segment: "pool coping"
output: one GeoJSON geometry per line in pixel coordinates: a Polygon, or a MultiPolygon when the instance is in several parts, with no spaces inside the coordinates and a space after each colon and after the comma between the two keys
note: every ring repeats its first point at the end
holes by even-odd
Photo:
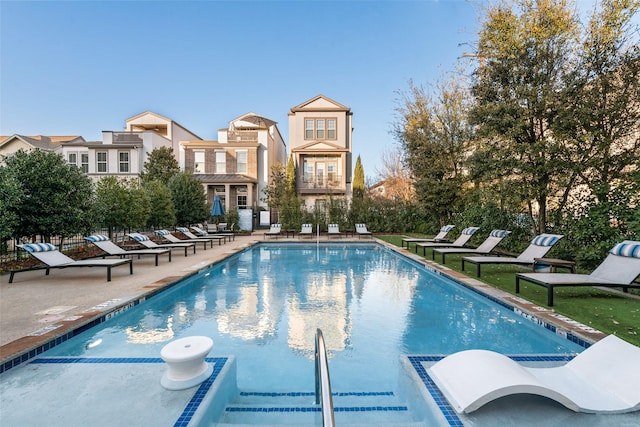
{"type": "MultiPolygon", "coordinates": [[[[119,314],[172,287],[183,280],[256,245],[274,243],[293,244],[310,243],[283,239],[278,241],[253,241],[222,254],[209,262],[198,264],[189,269],[182,270],[180,275],[168,276],[147,285],[148,291],[131,298],[114,299],[113,304],[94,308],[50,331],[45,330],[42,334],[23,337],[0,347],[0,374],[32,359],[78,334],[119,314]]],[[[426,259],[382,240],[375,238],[367,240],[376,243],[417,263],[428,270],[446,277],[478,293],[528,319],[584,347],[588,346],[606,336],[604,333],[556,313],[551,309],[542,307],[498,289],[432,261],[426,259]]],[[[366,244],[368,241],[346,240],[334,241],[323,240],[323,243],[341,244],[356,243],[366,244]]]]}

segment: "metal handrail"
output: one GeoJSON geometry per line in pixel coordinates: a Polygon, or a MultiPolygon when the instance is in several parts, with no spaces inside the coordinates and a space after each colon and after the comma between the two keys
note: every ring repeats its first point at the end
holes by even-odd
{"type": "Polygon", "coordinates": [[[331,388],[326,347],[323,336],[322,331],[318,328],[316,332],[315,341],[315,404],[321,404],[322,420],[323,427],[334,427],[334,413],[331,388]]]}

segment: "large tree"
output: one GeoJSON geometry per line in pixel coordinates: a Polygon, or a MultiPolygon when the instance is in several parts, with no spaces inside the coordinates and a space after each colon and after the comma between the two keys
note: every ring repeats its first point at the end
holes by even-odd
{"type": "Polygon", "coordinates": [[[483,60],[483,66],[479,68],[473,90],[477,103],[471,114],[472,122],[478,126],[479,135],[484,138],[481,155],[485,179],[501,180],[505,191],[530,204],[530,213],[534,213],[531,201],[538,205],[537,232],[545,232],[550,199],[567,185],[568,164],[562,160],[567,158],[565,146],[551,130],[558,116],[559,94],[563,91],[565,73],[571,69],[578,33],[577,18],[565,0],[516,0],[511,2],[503,2],[489,7],[479,35],[478,54],[483,60]]]}
{"type": "Polygon", "coordinates": [[[211,216],[207,205],[206,194],[200,182],[194,178],[192,174],[188,172],[181,172],[171,178],[168,185],[171,191],[174,205],[177,224],[183,226],[203,222],[211,216]]]}
{"type": "Polygon", "coordinates": [[[451,214],[457,210],[466,178],[464,174],[464,163],[473,131],[467,120],[470,101],[469,94],[459,77],[450,76],[440,80],[431,92],[410,82],[409,94],[405,94],[398,108],[399,119],[395,128],[396,139],[400,142],[406,153],[406,158],[414,183],[417,196],[425,211],[434,214],[442,225],[449,222],[451,214]]]}
{"type": "Polygon", "coordinates": [[[145,183],[144,189],[150,202],[150,213],[146,222],[147,227],[154,228],[164,228],[174,226],[176,223],[175,209],[173,203],[171,190],[164,184],[156,179],[145,183]]]}
{"type": "Polygon", "coordinates": [[[354,169],[354,173],[352,185],[353,197],[361,199],[365,196],[365,175],[363,166],[361,160],[360,156],[358,155],[354,169]]]}
{"type": "Polygon", "coordinates": [[[171,178],[180,172],[180,167],[173,153],[173,149],[168,147],[162,147],[154,149],[149,155],[148,159],[144,164],[144,168],[140,175],[143,182],[157,180],[165,184],[167,184],[171,178]]]}
{"type": "Polygon", "coordinates": [[[60,154],[38,150],[27,152],[21,150],[4,159],[6,179],[9,184],[18,182],[20,197],[11,197],[9,205],[4,207],[7,211],[2,216],[18,216],[18,221],[13,230],[13,237],[41,236],[46,241],[52,236],[66,237],[87,232],[93,225],[93,209],[94,201],[91,181],[77,167],[68,165],[60,154]]]}
{"type": "Polygon", "coordinates": [[[144,190],[142,190],[136,181],[120,180],[115,177],[111,176],[102,178],[97,184],[96,189],[96,210],[98,218],[98,223],[108,228],[109,237],[112,237],[113,230],[122,229],[135,229],[144,226],[151,211],[149,198],[144,190]]]}

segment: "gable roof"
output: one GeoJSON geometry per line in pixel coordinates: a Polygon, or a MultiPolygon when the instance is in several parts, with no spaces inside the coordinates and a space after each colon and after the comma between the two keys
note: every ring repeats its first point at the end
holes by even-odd
{"type": "Polygon", "coordinates": [[[291,112],[294,113],[300,111],[342,111],[350,113],[350,108],[343,105],[321,94],[315,97],[308,100],[302,103],[297,106],[291,108],[291,112]]]}
{"type": "Polygon", "coordinates": [[[314,141],[297,147],[290,150],[293,152],[306,151],[304,152],[313,151],[328,151],[335,152],[337,151],[346,152],[350,151],[346,148],[326,141],[314,141]]]}
{"type": "Polygon", "coordinates": [[[272,120],[256,114],[252,112],[249,112],[239,117],[234,119],[229,122],[229,130],[241,128],[248,128],[252,129],[267,128],[278,124],[272,120]]]}
{"type": "Polygon", "coordinates": [[[62,143],[81,142],[86,142],[82,136],[43,136],[45,135],[27,136],[15,134],[10,136],[4,136],[0,137],[0,147],[8,145],[15,140],[19,140],[28,145],[34,148],[50,151],[54,150],[59,147],[62,143]]]}

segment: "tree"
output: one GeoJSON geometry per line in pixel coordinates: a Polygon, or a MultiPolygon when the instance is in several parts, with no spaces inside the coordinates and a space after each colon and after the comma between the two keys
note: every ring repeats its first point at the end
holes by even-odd
{"type": "Polygon", "coordinates": [[[67,165],[62,156],[54,153],[37,150],[27,152],[20,150],[11,156],[5,158],[4,180],[18,192],[9,197],[10,204],[2,215],[10,218],[15,216],[19,219],[13,230],[13,238],[41,235],[46,242],[53,236],[65,237],[88,231],[93,224],[93,211],[94,201],[91,181],[77,167],[67,165]],[[15,187],[15,182],[19,183],[19,187],[15,187]]]}
{"type": "Polygon", "coordinates": [[[450,217],[457,209],[466,180],[463,167],[473,132],[467,119],[470,102],[468,92],[463,86],[458,77],[451,76],[439,80],[431,93],[410,83],[409,93],[405,95],[402,104],[398,107],[399,119],[395,126],[395,136],[405,150],[407,162],[412,176],[417,196],[425,211],[436,215],[441,226],[450,221],[450,217]]]}
{"type": "Polygon", "coordinates": [[[353,197],[354,198],[362,199],[365,194],[365,175],[360,156],[358,156],[356,162],[354,170],[354,175],[352,183],[353,197]]]}
{"type": "Polygon", "coordinates": [[[154,228],[164,228],[176,225],[176,217],[173,203],[171,190],[164,184],[157,180],[145,182],[144,189],[150,202],[151,210],[146,222],[147,227],[154,228]]]}
{"type": "Polygon", "coordinates": [[[292,154],[290,154],[286,169],[287,193],[288,191],[289,195],[295,196],[297,190],[296,185],[296,173],[294,161],[292,154]]]}
{"type": "Polygon", "coordinates": [[[638,25],[631,26],[632,18],[638,14],[640,3],[636,0],[602,0],[599,10],[595,9],[586,28],[576,66],[566,78],[565,89],[562,94],[559,120],[554,123],[554,131],[565,140],[569,151],[567,163],[572,166],[572,182],[587,184],[598,202],[607,200],[609,191],[616,180],[629,179],[632,166],[640,160],[640,135],[638,131],[640,120],[640,47],[637,43],[638,25]]]}
{"type": "Polygon", "coordinates": [[[172,148],[166,147],[161,147],[153,150],[149,155],[148,159],[144,164],[144,170],[139,174],[143,183],[150,181],[157,180],[166,184],[174,176],[180,173],[180,168],[178,163],[174,156],[172,148]]]}
{"type": "Polygon", "coordinates": [[[170,179],[168,187],[170,188],[174,205],[177,224],[182,225],[188,225],[202,222],[206,220],[210,215],[207,204],[206,195],[200,182],[194,178],[192,174],[188,172],[182,172],[175,175],[170,179]]]}
{"type": "Polygon", "coordinates": [[[263,191],[265,195],[264,202],[265,200],[270,208],[278,210],[283,207],[286,201],[287,189],[287,177],[285,169],[281,163],[276,163],[271,168],[271,172],[269,184],[263,191]]]}
{"type": "Polygon", "coordinates": [[[1,244],[15,235],[15,231],[19,224],[19,216],[17,207],[21,202],[24,196],[24,192],[20,183],[14,176],[10,175],[10,170],[3,166],[0,169],[0,244],[1,244]]]}
{"type": "Polygon", "coordinates": [[[123,229],[138,228],[144,226],[151,211],[149,198],[144,190],[141,189],[135,181],[120,180],[112,176],[101,178],[96,187],[96,208],[98,223],[108,228],[109,237],[111,238],[115,229],[123,229]]]}
{"type": "Polygon", "coordinates": [[[382,169],[376,171],[382,181],[384,182],[386,197],[393,200],[410,202],[415,200],[415,193],[410,171],[403,157],[403,151],[397,146],[392,149],[383,151],[381,158],[382,165],[382,169]]]}
{"type": "Polygon", "coordinates": [[[500,179],[508,186],[504,190],[529,203],[529,213],[533,214],[532,200],[538,204],[537,232],[545,232],[550,199],[567,185],[568,165],[562,160],[567,158],[565,147],[553,132],[552,127],[558,116],[558,100],[563,88],[565,73],[571,69],[578,28],[575,15],[567,6],[565,0],[517,0],[489,7],[479,35],[478,55],[484,59],[484,65],[479,68],[473,90],[477,102],[471,112],[471,118],[484,142],[480,147],[485,161],[483,171],[485,181],[500,179]]]}

